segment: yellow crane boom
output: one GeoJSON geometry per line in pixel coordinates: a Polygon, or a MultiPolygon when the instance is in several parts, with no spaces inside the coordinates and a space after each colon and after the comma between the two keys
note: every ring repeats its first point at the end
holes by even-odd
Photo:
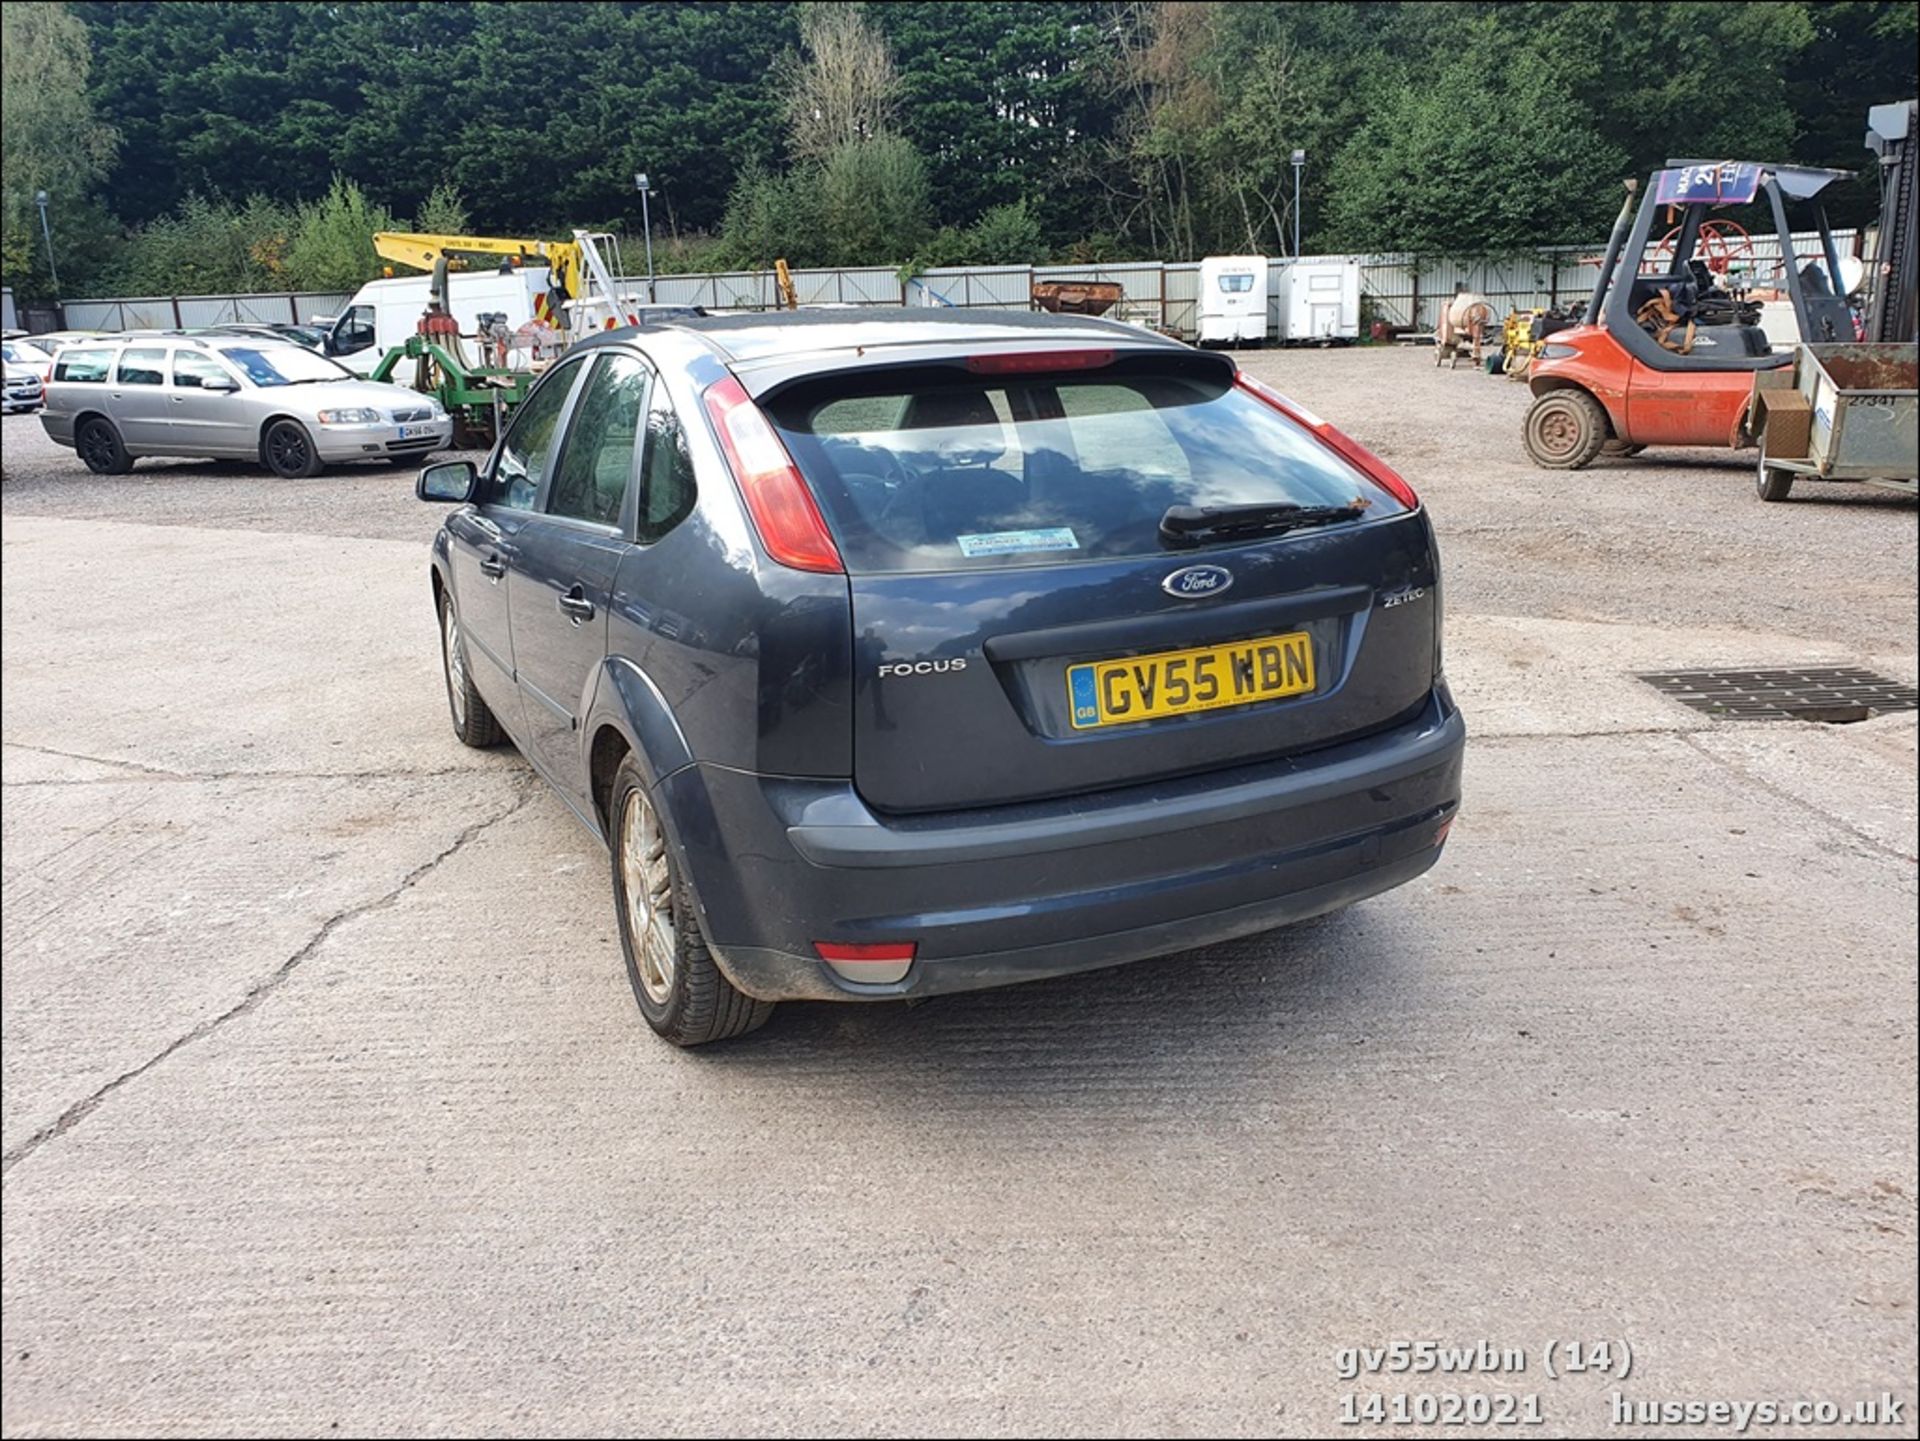
{"type": "Polygon", "coordinates": [[[550,282],[570,299],[578,299],[581,292],[581,255],[579,246],[571,242],[524,239],[395,232],[379,232],[373,236],[375,250],[383,259],[424,271],[432,271],[438,259],[462,256],[503,256],[520,259],[524,263],[544,263],[550,268],[550,282]]]}

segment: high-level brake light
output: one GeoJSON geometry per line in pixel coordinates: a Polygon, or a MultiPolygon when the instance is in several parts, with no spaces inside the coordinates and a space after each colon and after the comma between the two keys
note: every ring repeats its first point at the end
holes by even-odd
{"type": "Polygon", "coordinates": [[[967,369],[976,374],[1024,374],[1094,369],[1113,363],[1114,353],[1111,349],[1075,349],[1070,350],[1013,352],[986,354],[969,357],[966,362],[967,369]]]}

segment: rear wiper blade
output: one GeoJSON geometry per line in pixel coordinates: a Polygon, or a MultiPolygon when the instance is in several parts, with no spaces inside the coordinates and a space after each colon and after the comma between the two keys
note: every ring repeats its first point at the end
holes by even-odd
{"type": "Polygon", "coordinates": [[[1310,506],[1287,502],[1213,506],[1172,506],[1163,514],[1159,524],[1160,537],[1167,544],[1194,544],[1213,537],[1240,534],[1279,533],[1298,528],[1338,523],[1361,518],[1372,502],[1358,497],[1347,504],[1310,506]]]}

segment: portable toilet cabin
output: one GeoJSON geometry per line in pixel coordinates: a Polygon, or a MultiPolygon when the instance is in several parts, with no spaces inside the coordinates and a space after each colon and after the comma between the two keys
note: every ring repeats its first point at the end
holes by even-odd
{"type": "Polygon", "coordinates": [[[1200,263],[1199,341],[1202,346],[1213,344],[1233,345],[1264,342],[1268,332],[1268,261],[1260,256],[1207,257],[1200,263]]]}
{"type": "Polygon", "coordinates": [[[1360,337],[1360,264],[1353,259],[1337,258],[1302,258],[1284,266],[1279,283],[1281,336],[1290,343],[1342,344],[1360,337]]]}

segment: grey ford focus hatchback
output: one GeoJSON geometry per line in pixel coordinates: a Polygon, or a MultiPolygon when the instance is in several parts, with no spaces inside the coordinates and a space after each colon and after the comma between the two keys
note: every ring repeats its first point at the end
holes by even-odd
{"type": "Polygon", "coordinates": [[[619,935],[641,1013],[669,1041],[694,1045],[754,1029],[781,999],[880,1000],[986,987],[1162,955],[1326,913],[1410,880],[1436,862],[1459,801],[1464,727],[1442,675],[1440,579],[1431,524],[1413,491],[1374,455],[1221,357],[1108,321],[1007,313],[803,312],[680,319],[612,332],[572,348],[533,389],[483,467],[449,461],[421,472],[421,498],[457,503],[434,540],[430,569],[454,730],[470,746],[511,739],[609,849],[619,935]]]}

